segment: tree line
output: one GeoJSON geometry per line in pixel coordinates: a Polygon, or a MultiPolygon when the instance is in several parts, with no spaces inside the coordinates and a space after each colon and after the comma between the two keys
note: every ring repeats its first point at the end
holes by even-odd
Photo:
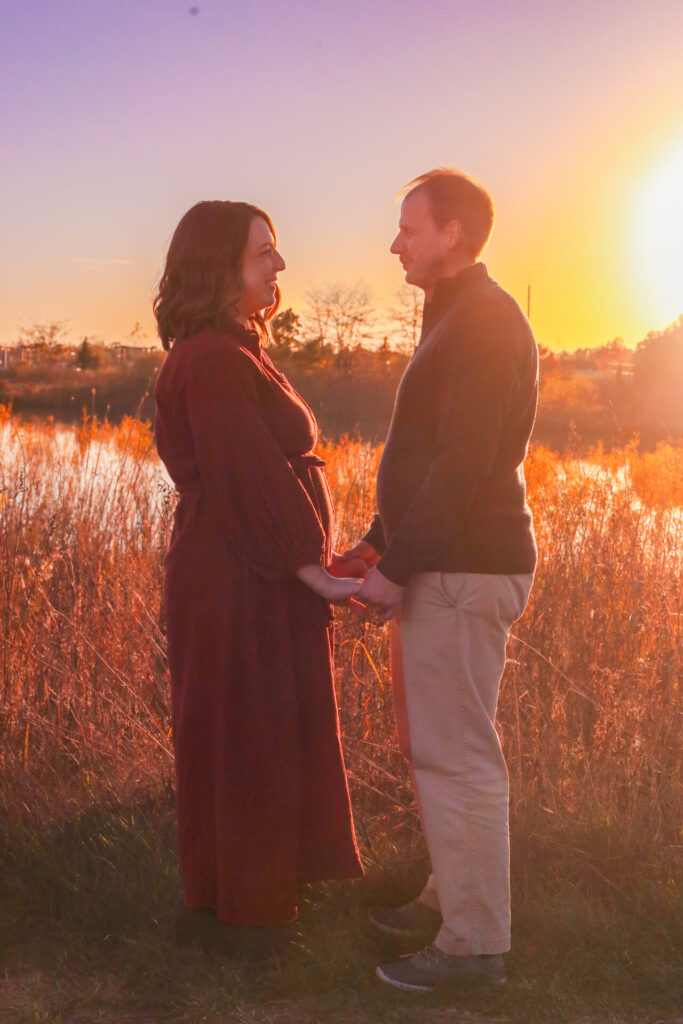
{"type": "MultiPolygon", "coordinates": [[[[393,307],[379,313],[362,285],[329,284],[310,291],[301,314],[285,307],[272,319],[272,358],[312,407],[326,436],[333,438],[350,433],[375,441],[386,434],[398,382],[419,340],[422,309],[420,291],[406,286],[396,295],[393,307]]],[[[638,432],[646,446],[664,438],[683,438],[683,315],[665,329],[651,332],[632,350],[619,337],[597,347],[559,353],[540,345],[541,394],[534,438],[559,450],[570,443],[621,445],[638,432]]],[[[67,325],[51,322],[24,329],[17,339],[26,358],[0,367],[0,404],[11,404],[17,413],[74,421],[87,413],[116,420],[127,414],[153,419],[153,384],[165,355],[159,346],[150,344],[137,324],[124,345],[107,345],[95,338],[85,338],[77,345],[70,344],[67,325]]]]}

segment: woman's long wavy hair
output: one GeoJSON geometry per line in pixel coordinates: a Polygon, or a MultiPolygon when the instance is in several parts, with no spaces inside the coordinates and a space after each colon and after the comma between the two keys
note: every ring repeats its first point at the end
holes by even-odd
{"type": "MultiPolygon", "coordinates": [[[[252,219],[261,216],[276,237],[272,221],[264,211],[248,203],[216,200],[199,202],[182,217],[170,242],[164,270],[154,296],[153,309],[164,349],[209,327],[219,330],[228,329],[236,320],[236,304],[242,292],[241,265],[252,219]]],[[[281,299],[277,290],[275,304],[254,317],[266,340],[269,336],[268,321],[275,315],[281,299]]]]}

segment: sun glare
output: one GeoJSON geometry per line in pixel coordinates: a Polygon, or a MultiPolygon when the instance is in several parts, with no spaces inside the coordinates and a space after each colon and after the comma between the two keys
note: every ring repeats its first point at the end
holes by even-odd
{"type": "Polygon", "coordinates": [[[661,326],[677,318],[683,311],[683,140],[667,155],[643,186],[638,205],[636,271],[646,289],[648,301],[658,322],[652,326],[661,326]]]}

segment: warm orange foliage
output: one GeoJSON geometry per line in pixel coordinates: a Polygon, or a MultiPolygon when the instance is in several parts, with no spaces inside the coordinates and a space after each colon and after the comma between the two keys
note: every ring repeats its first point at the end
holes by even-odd
{"type": "Polygon", "coordinates": [[[340,551],[354,543],[361,523],[369,523],[374,513],[374,483],[383,445],[372,446],[360,440],[343,436],[339,442],[331,442],[321,439],[316,450],[326,463],[326,474],[335,499],[336,547],[340,551]]]}
{"type": "Polygon", "coordinates": [[[639,455],[635,452],[629,455],[629,469],[634,488],[639,498],[647,505],[668,509],[683,506],[683,448],[666,443],[659,443],[654,452],[645,452],[639,455]]]}
{"type": "Polygon", "coordinates": [[[129,454],[133,458],[144,459],[153,453],[154,447],[154,436],[150,421],[144,421],[128,416],[124,416],[114,436],[114,440],[117,447],[121,452],[129,454]]]}
{"type": "MultiPolygon", "coordinates": [[[[129,420],[117,427],[88,420],[74,431],[21,423],[0,409],[0,729],[0,804],[15,814],[81,805],[170,779],[172,762],[161,592],[162,570],[174,504],[173,490],[151,448],[150,426],[129,420]]],[[[584,461],[563,459],[544,447],[532,448],[527,465],[529,499],[534,512],[541,558],[529,609],[515,628],[501,694],[499,722],[510,768],[513,810],[572,817],[591,807],[625,829],[642,830],[645,819],[664,859],[678,820],[673,784],[680,771],[680,738],[675,714],[683,665],[681,449],[662,444],[655,452],[638,454],[635,445],[609,456],[597,449],[584,461]]],[[[346,754],[358,821],[363,835],[387,828],[412,834],[417,830],[408,774],[395,745],[386,626],[349,608],[337,611],[337,681],[346,754]]],[[[380,449],[346,437],[341,443],[320,443],[337,508],[339,550],[356,540],[374,512],[374,482],[380,449]]]]}
{"type": "Polygon", "coordinates": [[[567,414],[578,408],[590,408],[596,404],[598,399],[598,388],[594,382],[582,376],[559,372],[550,372],[543,378],[542,387],[542,399],[545,407],[552,414],[559,414],[567,418],[567,414]]]}

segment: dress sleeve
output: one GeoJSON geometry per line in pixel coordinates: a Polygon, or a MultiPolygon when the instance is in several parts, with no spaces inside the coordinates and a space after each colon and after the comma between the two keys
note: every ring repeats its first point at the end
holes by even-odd
{"type": "Polygon", "coordinates": [[[435,456],[423,481],[406,511],[399,527],[389,541],[378,566],[380,572],[395,583],[406,586],[410,577],[435,561],[455,528],[460,530],[483,482],[490,472],[498,452],[502,432],[518,383],[518,371],[510,338],[502,323],[469,323],[465,351],[447,342],[441,349],[439,412],[435,456]]]}
{"type": "Polygon", "coordinates": [[[209,345],[198,345],[189,358],[185,380],[187,415],[204,492],[217,524],[228,540],[257,574],[272,580],[290,579],[300,566],[322,562],[325,539],[324,530],[314,505],[264,420],[256,384],[256,371],[249,356],[237,347],[218,341],[209,345]]]}

